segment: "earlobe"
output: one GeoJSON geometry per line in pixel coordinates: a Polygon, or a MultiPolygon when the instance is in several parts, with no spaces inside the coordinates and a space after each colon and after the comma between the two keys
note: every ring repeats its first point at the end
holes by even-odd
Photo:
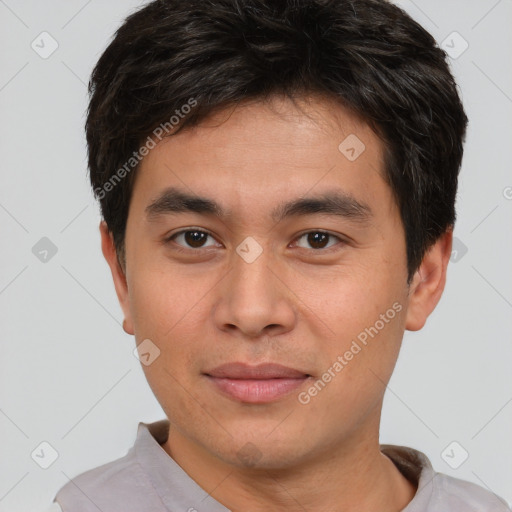
{"type": "Polygon", "coordinates": [[[127,334],[134,335],[134,331],[131,322],[128,322],[126,318],[123,320],[122,327],[123,329],[127,334]]]}
{"type": "Polygon", "coordinates": [[[408,307],[407,311],[405,329],[412,331],[416,331],[421,329],[424,325],[428,317],[435,308],[439,301],[445,287],[447,267],[451,256],[453,233],[450,227],[426,253],[420,266],[416,272],[410,286],[408,307]]]}
{"type": "Polygon", "coordinates": [[[132,323],[127,282],[125,274],[119,263],[115,246],[112,235],[105,221],[101,221],[99,227],[100,231],[102,252],[110,268],[117,296],[125,317],[122,325],[125,332],[132,335],[134,334],[133,323],[132,323]]]}

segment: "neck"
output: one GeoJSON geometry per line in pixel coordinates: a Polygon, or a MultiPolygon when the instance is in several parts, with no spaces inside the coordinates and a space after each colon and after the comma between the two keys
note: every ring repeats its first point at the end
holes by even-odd
{"type": "Polygon", "coordinates": [[[382,512],[397,512],[404,509],[414,496],[417,488],[401,474],[390,459],[381,453],[378,442],[378,435],[369,442],[359,434],[357,439],[346,440],[340,448],[328,447],[324,452],[288,468],[242,468],[225,462],[178,432],[171,424],[167,441],[161,446],[184,470],[193,479],[215,499],[233,512],[302,512],[307,509],[322,512],[361,512],[378,510],[382,512]]]}

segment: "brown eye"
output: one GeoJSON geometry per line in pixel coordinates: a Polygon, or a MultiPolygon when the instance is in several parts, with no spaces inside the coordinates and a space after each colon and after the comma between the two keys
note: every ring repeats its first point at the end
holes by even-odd
{"type": "Polygon", "coordinates": [[[174,234],[168,239],[169,241],[173,240],[181,246],[186,248],[195,249],[199,249],[210,246],[212,245],[205,245],[205,243],[209,237],[213,239],[213,237],[207,232],[199,230],[193,229],[184,230],[174,234]]]}
{"type": "Polygon", "coordinates": [[[329,233],[321,231],[311,231],[301,235],[297,240],[305,239],[309,247],[305,247],[299,244],[300,247],[307,248],[311,248],[315,250],[324,249],[330,247],[328,244],[332,239],[340,241],[342,240],[338,237],[329,233]]]}
{"type": "Polygon", "coordinates": [[[202,232],[196,231],[188,231],[184,233],[184,239],[186,243],[195,248],[203,246],[205,240],[208,236],[207,234],[202,232]]]}
{"type": "Polygon", "coordinates": [[[316,232],[318,233],[311,233],[307,234],[307,240],[310,245],[315,249],[324,248],[330,236],[324,233],[320,233],[316,232]]]}

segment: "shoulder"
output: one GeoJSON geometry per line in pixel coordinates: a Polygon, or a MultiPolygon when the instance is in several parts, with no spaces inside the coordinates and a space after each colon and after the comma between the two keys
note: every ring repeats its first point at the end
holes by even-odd
{"type": "Polygon", "coordinates": [[[441,473],[435,471],[428,457],[422,452],[405,446],[381,445],[381,451],[391,459],[402,474],[417,486],[416,496],[402,512],[512,512],[506,502],[488,490],[476,484],[441,473]]]}
{"type": "Polygon", "coordinates": [[[506,502],[491,492],[476,484],[440,473],[436,472],[434,478],[434,491],[432,497],[432,505],[436,510],[449,512],[459,510],[466,512],[512,512],[506,502]]]}
{"type": "MultiPolygon", "coordinates": [[[[101,510],[112,512],[142,512],[148,510],[152,512],[162,512],[166,510],[156,491],[146,467],[141,463],[140,452],[149,449],[159,451],[157,443],[148,429],[149,426],[156,434],[164,435],[166,426],[165,422],[158,422],[151,424],[145,424],[139,423],[136,442],[123,457],[117,459],[84,472],[68,481],[57,493],[54,500],[61,510],[55,508],[56,512],[97,512],[101,510]]],[[[148,464],[154,464],[154,459],[150,454],[146,454],[148,464]]]]}
{"type": "Polygon", "coordinates": [[[58,492],[55,499],[60,506],[63,512],[95,512],[99,510],[122,510],[127,512],[133,509],[134,496],[146,493],[152,486],[130,450],[127,455],[118,459],[84,472],[73,478],[62,487],[58,492]],[[111,508],[115,506],[121,508],[111,508]]]}

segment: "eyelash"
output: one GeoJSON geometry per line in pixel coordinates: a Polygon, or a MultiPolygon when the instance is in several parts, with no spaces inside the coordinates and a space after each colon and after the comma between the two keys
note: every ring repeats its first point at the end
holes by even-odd
{"type": "MultiPolygon", "coordinates": [[[[164,243],[167,244],[171,243],[173,239],[182,234],[193,231],[205,234],[215,239],[214,235],[208,231],[192,227],[187,229],[177,232],[164,239],[164,243]]],[[[321,230],[309,230],[299,234],[294,240],[299,240],[306,235],[311,233],[322,234],[329,236],[329,242],[332,238],[336,239],[343,244],[345,242],[342,238],[327,231],[321,230]]],[[[177,244],[174,250],[185,253],[199,253],[203,250],[208,250],[210,246],[205,248],[200,248],[196,249],[192,248],[185,248],[177,244]]],[[[319,253],[329,253],[333,250],[338,250],[337,244],[330,247],[318,249],[309,249],[312,251],[319,253]]]]}

